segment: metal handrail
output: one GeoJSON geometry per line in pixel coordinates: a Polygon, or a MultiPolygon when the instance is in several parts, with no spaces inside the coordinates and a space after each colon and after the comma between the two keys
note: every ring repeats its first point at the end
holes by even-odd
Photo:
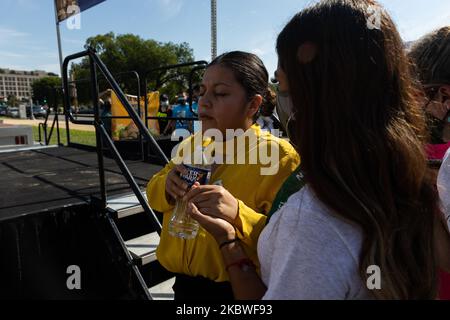
{"type": "Polygon", "coordinates": [[[162,160],[166,163],[169,161],[155,140],[146,128],[139,116],[128,101],[125,95],[107,68],[98,56],[93,48],[89,47],[84,51],[70,55],[65,58],[62,69],[64,94],[64,103],[67,127],[69,121],[76,124],[91,125],[95,126],[96,131],[97,149],[99,168],[102,208],[106,209],[106,190],[103,157],[103,141],[105,141],[110,149],[114,159],[121,170],[144,210],[152,219],[151,220],[156,230],[160,235],[162,227],[155,213],[150,207],[142,194],[140,189],[135,180],[105,129],[101,120],[99,113],[97,76],[97,68],[101,71],[122,104],[137,126],[140,132],[146,141],[153,144],[162,160]],[[71,60],[78,59],[85,56],[89,56],[92,82],[92,90],[94,102],[94,121],[85,121],[75,119],[70,108],[68,77],[68,65],[71,60]]]}
{"type": "MultiPolygon", "coordinates": [[[[119,100],[133,120],[146,141],[152,143],[155,147],[158,154],[165,163],[170,162],[157,143],[154,138],[146,128],[139,116],[128,101],[125,95],[106,67],[97,55],[94,49],[89,48],[86,50],[66,57],[63,64],[63,77],[64,91],[68,93],[68,63],[72,60],[78,59],[87,55],[100,70],[103,74],[113,90],[116,94],[119,100]]],[[[66,118],[75,124],[91,125],[95,125],[95,121],[87,121],[75,119],[70,109],[69,95],[65,93],[64,97],[66,118]]],[[[98,103],[98,100],[93,102],[98,103]]]]}
{"type": "MultiPolygon", "coordinates": [[[[56,90],[61,89],[60,87],[54,87],[52,88],[54,91],[55,105],[53,106],[55,111],[55,117],[50,128],[50,132],[47,136],[47,130],[48,126],[47,124],[49,116],[51,113],[51,107],[47,110],[44,123],[39,123],[38,125],[39,139],[40,144],[42,140],[41,131],[41,126],[42,126],[44,133],[44,143],[45,145],[49,145],[50,143],[56,121],[57,131],[57,137],[58,145],[61,145],[61,143],[59,125],[57,99],[57,95],[56,90]]],[[[33,109],[31,105],[30,110],[30,112],[33,112],[33,109]]]]}
{"type": "Polygon", "coordinates": [[[42,142],[41,127],[42,127],[44,134],[44,145],[48,145],[47,134],[47,126],[46,122],[42,123],[38,123],[38,137],[39,141],[37,142],[41,143],[42,142]]]}

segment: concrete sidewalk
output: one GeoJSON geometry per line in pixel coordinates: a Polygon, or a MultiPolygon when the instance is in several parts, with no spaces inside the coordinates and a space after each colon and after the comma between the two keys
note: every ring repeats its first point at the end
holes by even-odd
{"type": "MultiPolygon", "coordinates": [[[[24,119],[2,118],[0,118],[5,124],[21,125],[25,125],[38,126],[40,122],[41,123],[45,123],[43,119],[36,120],[24,119]]],[[[69,127],[71,129],[83,131],[91,131],[91,132],[95,131],[95,130],[94,126],[85,125],[81,125],[70,123],[69,127]]],[[[60,120],[59,123],[59,127],[65,129],[65,121],[60,120]]],[[[49,128],[52,124],[52,121],[48,120],[47,125],[49,128]]],[[[55,123],[55,127],[56,129],[56,125],[55,123]]]]}

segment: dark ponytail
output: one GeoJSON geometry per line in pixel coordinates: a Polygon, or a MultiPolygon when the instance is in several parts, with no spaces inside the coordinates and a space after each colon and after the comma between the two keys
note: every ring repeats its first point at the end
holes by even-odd
{"type": "Polygon", "coordinates": [[[261,105],[259,114],[263,116],[267,116],[267,117],[272,115],[276,106],[276,94],[274,90],[270,87],[268,87],[266,93],[263,97],[264,97],[262,105],[261,105]]]}

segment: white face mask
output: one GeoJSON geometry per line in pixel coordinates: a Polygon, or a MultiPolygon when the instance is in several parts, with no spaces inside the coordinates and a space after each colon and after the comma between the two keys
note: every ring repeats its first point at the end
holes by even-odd
{"type": "Polygon", "coordinates": [[[294,108],[292,100],[290,96],[287,92],[278,92],[277,97],[277,107],[276,107],[279,118],[280,123],[286,134],[290,140],[293,145],[296,146],[296,142],[295,135],[291,134],[293,129],[295,129],[295,115],[294,108]]]}
{"type": "Polygon", "coordinates": [[[278,92],[277,95],[277,104],[276,108],[279,119],[281,124],[285,130],[287,129],[288,121],[292,119],[294,110],[292,100],[288,93],[286,92],[278,92]]]}

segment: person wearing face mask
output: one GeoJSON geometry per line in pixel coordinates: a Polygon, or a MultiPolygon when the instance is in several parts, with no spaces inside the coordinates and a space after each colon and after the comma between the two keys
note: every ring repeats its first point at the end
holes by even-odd
{"type": "Polygon", "coordinates": [[[292,140],[293,136],[289,134],[289,129],[295,120],[294,117],[294,110],[293,105],[286,86],[286,76],[283,70],[278,65],[278,69],[275,72],[275,76],[272,82],[277,83],[276,104],[276,111],[280,124],[280,125],[286,136],[292,140]]]}
{"type": "Polygon", "coordinates": [[[416,68],[416,72],[419,80],[423,88],[423,94],[421,97],[421,103],[427,115],[428,126],[430,135],[430,141],[427,150],[429,160],[442,160],[445,153],[450,147],[450,42],[450,26],[446,26],[425,36],[416,42],[411,49],[409,55],[416,68]]]}
{"type": "MultiPolygon", "coordinates": [[[[415,67],[418,78],[423,88],[423,93],[420,97],[420,101],[427,115],[428,128],[430,136],[430,141],[426,148],[427,154],[430,164],[436,167],[440,166],[436,185],[439,193],[443,213],[442,220],[442,227],[440,231],[440,243],[445,244],[448,240],[450,236],[448,223],[450,220],[450,26],[446,26],[427,35],[420,39],[412,48],[409,54],[415,67]],[[441,230],[444,228],[447,233],[441,230]],[[438,165],[434,165],[437,161],[438,165]]],[[[450,300],[450,273],[440,271],[440,299],[450,300]]],[[[448,248],[441,254],[450,261],[450,249],[448,248]]]]}
{"type": "MultiPolygon", "coordinates": [[[[425,120],[414,94],[413,80],[400,35],[392,19],[380,5],[372,0],[322,0],[295,15],[278,36],[276,45],[279,61],[278,73],[285,73],[285,77],[279,77],[280,89],[291,102],[284,104],[280,98],[279,110],[291,104],[291,118],[295,120],[295,127],[285,126],[302,160],[300,178],[305,186],[289,198],[286,204],[274,214],[258,238],[258,255],[261,266],[260,275],[248,262],[248,258],[239,241],[220,246],[222,257],[225,262],[235,297],[241,299],[435,299],[437,295],[437,271],[439,264],[435,234],[440,208],[424,152],[425,120]],[[374,12],[380,12],[380,29],[369,28],[367,22],[374,12]],[[375,274],[379,281],[379,285],[372,283],[375,274]]],[[[189,212],[220,244],[224,236],[233,239],[235,232],[233,222],[204,210],[193,201],[188,206],[189,212]]],[[[195,193],[197,185],[187,195],[195,193]]]]}
{"type": "Polygon", "coordinates": [[[172,116],[172,112],[169,108],[169,99],[167,95],[163,94],[160,99],[160,105],[159,110],[157,114],[160,133],[161,135],[165,135],[170,134],[168,131],[168,120],[163,118],[169,118],[172,116]]]}
{"type": "MultiPolygon", "coordinates": [[[[286,75],[279,65],[278,68],[275,72],[275,76],[271,82],[277,85],[276,102],[276,116],[278,119],[281,129],[289,139],[291,144],[295,146],[295,137],[292,133],[292,131],[295,127],[295,118],[294,109],[291,98],[288,92],[286,75]]],[[[299,165],[285,181],[279,190],[272,204],[272,206],[268,214],[268,222],[273,214],[280,209],[286,203],[290,196],[299,191],[304,185],[303,177],[301,172],[301,168],[299,165]]]]}

